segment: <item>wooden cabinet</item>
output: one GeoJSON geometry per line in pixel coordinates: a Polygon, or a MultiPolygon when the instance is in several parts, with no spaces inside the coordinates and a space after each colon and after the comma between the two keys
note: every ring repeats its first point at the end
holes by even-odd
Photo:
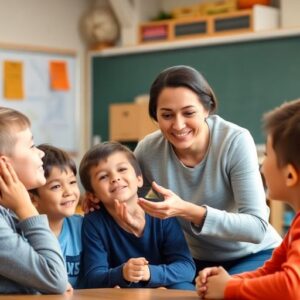
{"type": "Polygon", "coordinates": [[[148,103],[119,103],[115,104],[111,104],[109,108],[109,139],[122,142],[123,141],[137,141],[141,139],[146,135],[154,131],[158,128],[156,124],[148,115],[148,103]]]}

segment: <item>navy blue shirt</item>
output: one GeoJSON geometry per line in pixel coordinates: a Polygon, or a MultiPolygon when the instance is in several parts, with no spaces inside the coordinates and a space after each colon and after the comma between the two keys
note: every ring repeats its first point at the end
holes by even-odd
{"type": "Polygon", "coordinates": [[[161,220],[145,214],[146,222],[142,237],[138,237],[122,229],[115,221],[103,206],[99,210],[91,213],[84,217],[82,234],[83,244],[83,269],[86,288],[96,288],[115,287],[115,286],[136,288],[137,287],[151,288],[163,286],[168,288],[189,289],[193,289],[192,283],[195,273],[195,266],[183,234],[179,224],[175,218],[161,220]],[[123,265],[131,258],[136,258],[138,257],[145,257],[149,262],[150,276],[150,280],[146,282],[130,283],[124,280],[122,273],[123,265]]]}

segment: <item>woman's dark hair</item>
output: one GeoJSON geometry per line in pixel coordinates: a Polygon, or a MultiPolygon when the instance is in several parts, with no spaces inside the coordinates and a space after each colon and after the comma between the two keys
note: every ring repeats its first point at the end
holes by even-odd
{"type": "Polygon", "coordinates": [[[182,65],[181,65],[168,68],[162,71],[155,80],[152,85],[150,89],[149,114],[151,118],[157,121],[157,106],[158,98],[163,89],[167,87],[185,87],[191,90],[196,94],[197,94],[200,102],[207,111],[212,114],[216,111],[217,107],[217,100],[215,95],[212,89],[203,76],[198,71],[191,67],[182,65]]]}

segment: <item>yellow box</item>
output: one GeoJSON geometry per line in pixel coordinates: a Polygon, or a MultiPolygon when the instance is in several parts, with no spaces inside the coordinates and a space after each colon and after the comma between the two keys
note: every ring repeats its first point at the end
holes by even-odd
{"type": "Polygon", "coordinates": [[[147,134],[157,130],[157,125],[152,121],[148,115],[148,103],[118,103],[116,104],[111,104],[109,108],[109,136],[110,140],[119,141],[137,141],[143,138],[147,134]]]}

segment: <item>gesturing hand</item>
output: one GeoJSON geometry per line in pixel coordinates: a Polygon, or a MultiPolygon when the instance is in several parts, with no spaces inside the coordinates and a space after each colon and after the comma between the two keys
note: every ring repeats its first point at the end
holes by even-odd
{"type": "Polygon", "coordinates": [[[0,204],[5,207],[14,211],[21,221],[22,220],[35,215],[39,214],[36,209],[32,203],[28,192],[22,182],[18,178],[13,168],[9,162],[6,162],[2,159],[0,159],[0,192],[1,190],[0,199],[0,204]]]}
{"type": "Polygon", "coordinates": [[[130,259],[124,264],[123,269],[123,278],[128,281],[136,283],[140,281],[148,281],[150,278],[150,272],[148,264],[148,261],[143,257],[139,257],[141,258],[132,258],[130,259]]]}
{"type": "Polygon", "coordinates": [[[122,202],[121,202],[116,199],[115,202],[115,211],[117,215],[122,222],[122,224],[126,229],[128,231],[134,234],[135,236],[140,237],[142,234],[144,230],[145,224],[145,215],[143,210],[139,208],[138,210],[135,210],[131,215],[128,211],[126,203],[122,202]]]}
{"type": "Polygon", "coordinates": [[[171,217],[178,216],[182,216],[184,209],[185,205],[185,201],[183,200],[177,195],[170,190],[163,187],[159,185],[155,182],[153,182],[152,185],[153,190],[157,192],[163,196],[164,201],[160,202],[156,202],[150,201],[139,197],[139,204],[143,209],[145,211],[150,215],[161,219],[165,219],[171,217]]]}

